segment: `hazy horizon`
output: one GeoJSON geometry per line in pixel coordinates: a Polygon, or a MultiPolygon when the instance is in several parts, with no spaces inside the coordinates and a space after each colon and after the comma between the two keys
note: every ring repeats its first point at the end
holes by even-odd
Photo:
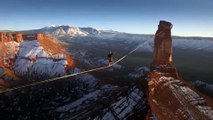
{"type": "Polygon", "coordinates": [[[38,29],[46,26],[53,25],[67,25],[77,27],[90,27],[99,29],[104,30],[112,30],[122,32],[138,34],[153,34],[157,31],[157,26],[160,20],[165,20],[171,22],[174,26],[172,30],[173,35],[178,36],[188,36],[209,37],[213,37],[213,16],[211,12],[213,11],[213,1],[209,0],[190,0],[186,1],[182,0],[176,0],[172,1],[168,0],[157,1],[153,0],[135,0],[131,1],[127,0],[90,0],[92,1],[80,0],[76,1],[72,0],[25,0],[19,1],[15,0],[7,1],[5,0],[1,2],[2,6],[0,9],[2,11],[2,15],[0,16],[1,22],[0,21],[1,30],[23,30],[38,29]]]}

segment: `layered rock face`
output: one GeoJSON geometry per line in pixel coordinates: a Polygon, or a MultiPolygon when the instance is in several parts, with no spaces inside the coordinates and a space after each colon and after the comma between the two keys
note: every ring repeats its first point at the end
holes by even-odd
{"type": "Polygon", "coordinates": [[[23,37],[22,33],[18,33],[14,34],[15,33],[10,33],[0,32],[0,42],[7,42],[14,41],[19,43],[23,42],[23,37]]]}
{"type": "Polygon", "coordinates": [[[43,40],[53,38],[53,36],[49,34],[35,33],[37,34],[30,34],[14,33],[10,33],[0,32],[0,42],[5,42],[14,41],[20,43],[24,41],[22,40],[43,40]]]}
{"type": "Polygon", "coordinates": [[[177,73],[175,66],[171,64],[172,62],[172,45],[171,32],[172,24],[168,22],[164,21],[160,21],[157,31],[155,35],[154,52],[154,56],[153,61],[151,66],[152,68],[146,77],[148,78],[148,93],[147,91],[148,100],[152,113],[154,113],[158,119],[163,120],[192,120],[213,120],[213,100],[204,95],[199,92],[195,89],[188,83],[181,78],[177,73]]]}
{"type": "Polygon", "coordinates": [[[155,35],[154,45],[155,43],[154,52],[153,65],[167,64],[171,64],[172,60],[172,39],[171,34],[172,24],[169,22],[164,21],[160,21],[159,26],[158,24],[158,29],[155,35]]]}
{"type": "Polygon", "coordinates": [[[23,35],[21,33],[17,33],[16,36],[15,41],[19,43],[23,42],[23,35]]]}
{"type": "Polygon", "coordinates": [[[0,32],[0,87],[2,86],[6,86],[10,83],[13,82],[19,78],[26,76],[30,77],[34,79],[39,79],[45,77],[53,77],[65,75],[73,66],[74,62],[69,54],[65,49],[64,47],[58,44],[59,40],[50,35],[46,34],[30,34],[24,35],[21,33],[15,33],[17,34],[10,33],[6,33],[2,32],[1,34],[0,32]]]}

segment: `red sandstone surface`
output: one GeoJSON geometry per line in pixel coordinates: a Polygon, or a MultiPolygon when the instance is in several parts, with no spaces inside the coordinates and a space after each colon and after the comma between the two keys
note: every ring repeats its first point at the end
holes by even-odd
{"type": "MultiPolygon", "coordinates": [[[[157,31],[155,35],[155,41],[154,54],[153,61],[151,67],[151,72],[149,72],[147,76],[148,80],[148,93],[147,91],[148,100],[152,113],[154,113],[159,120],[187,120],[191,119],[200,120],[213,120],[213,100],[210,98],[204,95],[199,92],[188,83],[181,78],[177,73],[177,71],[174,65],[172,65],[172,43],[171,32],[172,24],[168,22],[164,21],[160,21],[157,31]]],[[[146,118],[149,119],[149,117],[146,118]]]]}
{"type": "Polygon", "coordinates": [[[7,82],[2,79],[8,78],[6,79],[11,80],[14,78],[16,78],[16,76],[12,68],[13,63],[15,56],[11,56],[11,53],[15,52],[13,53],[16,53],[12,55],[15,55],[16,54],[18,49],[16,45],[10,45],[14,43],[9,42],[0,42],[0,68],[2,69],[0,75],[0,84],[2,84],[6,85],[7,82]]]}
{"type": "Polygon", "coordinates": [[[21,33],[12,34],[14,33],[8,33],[0,32],[0,67],[1,71],[0,76],[0,84],[2,84],[6,85],[7,82],[18,78],[14,72],[13,68],[13,64],[16,58],[17,53],[19,49],[19,43],[20,43],[27,40],[38,40],[40,46],[44,48],[44,50],[52,54],[52,55],[59,54],[64,54],[66,57],[68,64],[65,70],[69,70],[74,66],[74,62],[73,60],[64,47],[61,47],[63,46],[59,44],[58,39],[48,34],[32,34],[24,35],[21,33]],[[8,80],[3,80],[5,77],[6,75],[7,79],[8,80]]]}
{"type": "Polygon", "coordinates": [[[66,50],[65,48],[58,44],[52,41],[57,41],[57,39],[51,35],[47,34],[38,34],[38,35],[37,39],[42,47],[47,51],[53,54],[53,55],[56,54],[60,54],[58,53],[65,54],[66,56],[66,60],[67,58],[68,65],[66,69],[67,70],[71,69],[74,65],[74,61],[73,60],[66,50]]]}
{"type": "Polygon", "coordinates": [[[0,32],[0,42],[6,42],[15,41],[19,43],[21,43],[23,40],[23,35],[20,33],[13,34],[15,33],[10,33],[0,32]]]}
{"type": "Polygon", "coordinates": [[[171,64],[172,60],[172,41],[171,32],[172,24],[168,22],[162,21],[161,20],[159,26],[158,24],[158,29],[155,35],[154,44],[155,44],[154,47],[154,56],[153,63],[154,65],[163,64],[171,64]]]}

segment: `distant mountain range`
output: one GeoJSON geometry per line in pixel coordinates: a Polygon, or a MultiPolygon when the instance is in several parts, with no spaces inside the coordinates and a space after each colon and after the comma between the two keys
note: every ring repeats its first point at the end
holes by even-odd
{"type": "MultiPolygon", "coordinates": [[[[36,33],[41,33],[50,34],[66,42],[70,42],[71,39],[75,41],[84,39],[88,41],[96,39],[99,40],[107,40],[124,41],[128,43],[135,43],[135,42],[139,44],[145,41],[146,40],[150,40],[149,44],[147,44],[146,48],[141,50],[151,51],[152,45],[153,45],[154,35],[142,34],[132,34],[121,32],[110,30],[100,30],[90,27],[74,27],[66,25],[50,25],[52,26],[48,26],[38,29],[27,30],[21,31],[16,31],[18,32],[22,32],[27,34],[36,33]]],[[[213,47],[212,49],[213,43],[213,38],[207,37],[187,37],[177,36],[173,36],[173,45],[174,49],[178,48],[179,49],[180,48],[185,51],[186,49],[189,50],[205,51],[209,52],[213,51],[213,47]]]]}
{"type": "MultiPolygon", "coordinates": [[[[56,37],[40,40],[25,40],[21,43],[7,42],[0,42],[0,52],[2,64],[0,66],[9,61],[13,48],[17,48],[17,51],[12,52],[15,58],[11,69],[4,67],[0,68],[0,73],[3,77],[0,79],[0,83],[8,83],[8,76],[14,75],[12,73],[26,74],[26,77],[32,77],[32,81],[39,80],[41,76],[55,77],[67,74],[77,73],[81,71],[108,65],[107,54],[110,50],[115,51],[114,60],[116,60],[147,40],[149,40],[147,44],[139,49],[126,60],[106,70],[91,74],[82,74],[62,81],[19,90],[23,92],[12,92],[1,97],[0,113],[5,113],[2,118],[13,119],[23,119],[23,115],[31,119],[41,116],[41,119],[51,118],[62,119],[85,119],[89,117],[92,119],[143,119],[149,110],[149,109],[144,91],[139,90],[133,82],[146,74],[150,70],[145,66],[149,65],[152,59],[152,54],[154,43],[154,35],[132,34],[108,30],[100,30],[88,27],[73,27],[62,25],[60,26],[50,26],[39,29],[19,31],[27,34],[38,33],[44,33],[52,35],[56,37]],[[67,70],[68,62],[72,60],[76,62],[71,70],[67,70]],[[5,75],[10,69],[11,74],[5,75]],[[23,99],[23,95],[28,97],[23,99]]],[[[211,54],[213,51],[213,38],[191,37],[181,37],[175,36],[173,39],[174,58],[178,69],[182,72],[190,76],[193,85],[205,91],[210,95],[212,94],[212,85],[207,81],[212,78],[206,79],[205,76],[211,75],[213,58],[211,54]],[[208,82],[198,81],[200,80],[205,80],[208,82]],[[196,77],[201,75],[201,78],[196,77]]],[[[187,95],[197,95],[192,92],[186,87],[179,85],[180,82],[176,80],[175,84],[185,88],[187,95]]],[[[17,79],[12,79],[10,83],[19,82],[17,79]]],[[[155,119],[155,115],[151,113],[150,118],[155,119]]],[[[201,100],[195,99],[194,102],[202,102],[201,100]]],[[[167,83],[168,77],[163,77],[167,83]]],[[[181,100],[186,100],[182,96],[181,100]]]]}
{"type": "MultiPolygon", "coordinates": [[[[57,37],[67,36],[72,37],[93,37],[110,38],[118,38],[135,37],[141,37],[141,35],[146,36],[154,36],[154,34],[133,34],[122,32],[111,30],[100,30],[95,28],[89,27],[74,27],[67,25],[50,25],[52,26],[47,26],[39,29],[25,30],[18,31],[6,30],[0,30],[0,32],[16,32],[33,33],[42,33],[51,34],[57,37]]],[[[194,39],[202,39],[204,38],[209,40],[213,40],[213,38],[211,37],[205,37],[193,36],[189,37],[181,36],[173,36],[173,38],[177,38],[194,39]]]]}
{"type": "MultiPolygon", "coordinates": [[[[153,45],[154,35],[138,34],[132,34],[121,32],[110,30],[100,30],[90,27],[74,27],[66,25],[50,25],[52,26],[48,26],[38,29],[27,30],[21,31],[16,31],[18,32],[22,32],[27,34],[36,33],[41,33],[50,34],[64,41],[69,42],[70,42],[70,39],[77,40],[74,38],[81,39],[86,39],[84,38],[103,40],[108,40],[125,41],[129,43],[133,42],[137,42],[140,43],[146,40],[150,40],[149,44],[147,44],[147,45],[149,49],[147,49],[149,52],[153,45]]],[[[213,38],[207,37],[187,37],[177,36],[173,36],[173,47],[176,48],[180,48],[184,50],[187,49],[202,51],[213,51],[212,44],[213,46],[213,38]]]]}

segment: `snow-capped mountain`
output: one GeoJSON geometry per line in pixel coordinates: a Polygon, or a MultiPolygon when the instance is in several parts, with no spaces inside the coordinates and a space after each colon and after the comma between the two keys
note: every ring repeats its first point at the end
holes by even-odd
{"type": "MultiPolygon", "coordinates": [[[[154,36],[152,35],[135,34],[131,34],[120,32],[115,31],[111,30],[99,30],[94,28],[88,27],[73,27],[66,25],[51,25],[53,26],[49,26],[36,30],[36,32],[40,32],[55,35],[53,36],[60,37],[63,41],[65,38],[67,42],[68,39],[73,39],[73,37],[80,39],[80,38],[85,37],[93,37],[94,39],[105,40],[114,40],[119,41],[117,40],[124,41],[128,44],[129,43],[136,42],[139,44],[147,40],[149,40],[149,41],[146,46],[147,47],[141,50],[148,50],[150,53],[153,49],[153,42],[154,36]]],[[[213,38],[192,37],[175,37],[177,36],[173,37],[173,47],[176,48],[184,50],[192,50],[205,51],[209,52],[213,51],[213,48],[211,47],[213,44],[213,38]]]]}
{"type": "Polygon", "coordinates": [[[81,37],[86,36],[97,35],[101,32],[99,30],[92,28],[88,27],[88,28],[70,27],[71,26],[60,25],[62,26],[48,26],[41,29],[40,30],[45,33],[54,35],[55,36],[68,36],[72,37],[81,36],[81,37]]]}
{"type": "Polygon", "coordinates": [[[53,26],[49,26],[36,30],[36,32],[43,32],[41,33],[51,34],[57,37],[65,37],[63,36],[70,37],[96,37],[102,39],[116,40],[117,39],[129,39],[140,40],[141,36],[142,35],[135,34],[131,34],[120,32],[115,31],[111,30],[99,30],[95,28],[89,27],[74,27],[66,25],[51,25],[53,26]]]}

